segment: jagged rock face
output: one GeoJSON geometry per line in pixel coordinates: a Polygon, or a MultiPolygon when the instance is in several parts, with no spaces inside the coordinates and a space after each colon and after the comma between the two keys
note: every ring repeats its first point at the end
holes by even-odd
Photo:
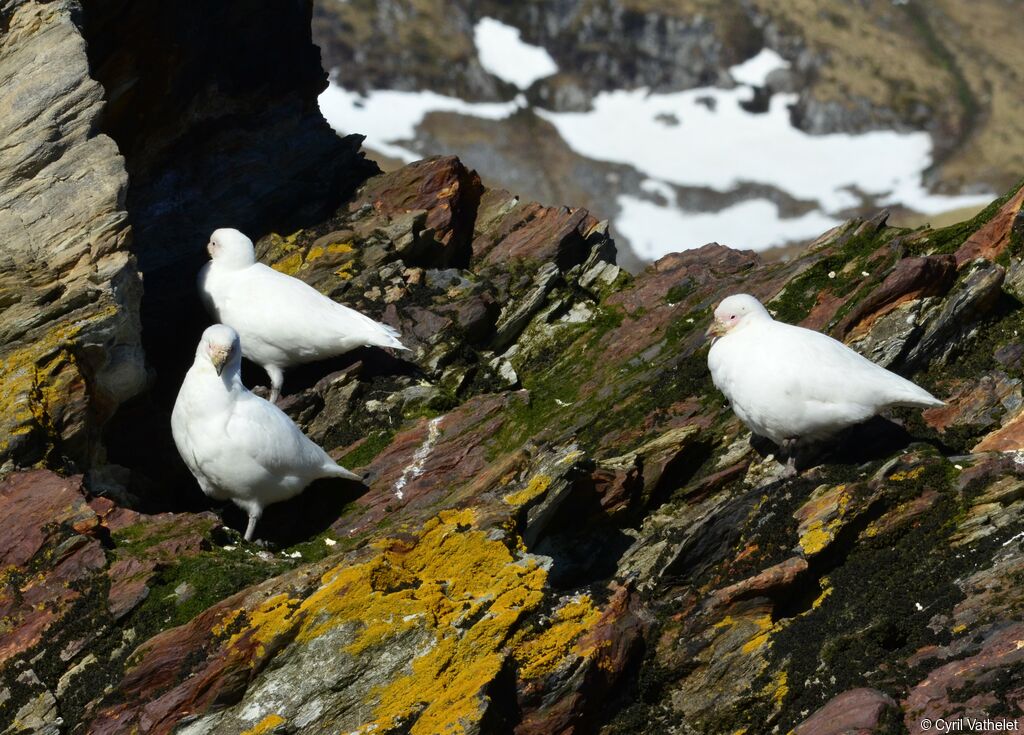
{"type": "MultiPolygon", "coordinates": [[[[232,225],[254,233],[316,221],[376,169],[358,154],[358,136],[339,140],[320,117],[315,100],[327,81],[309,34],[310,5],[300,1],[266,3],[255,10],[245,3],[221,3],[205,11],[199,24],[192,9],[178,4],[69,2],[9,2],[2,7],[0,65],[8,111],[0,122],[6,152],[0,164],[0,234],[4,242],[0,268],[0,462],[70,464],[85,469],[104,459],[100,432],[117,407],[148,385],[140,327],[141,269],[148,279],[143,311],[151,360],[159,362],[194,340],[190,328],[205,319],[189,282],[203,260],[201,247],[214,227],[232,225]]],[[[158,370],[159,381],[173,371],[158,370]]]]}
{"type": "Polygon", "coordinates": [[[6,3],[0,10],[0,77],[3,81],[5,111],[0,120],[4,151],[0,166],[0,374],[0,465],[9,460],[26,465],[41,460],[89,464],[98,450],[99,427],[120,403],[143,390],[146,377],[140,340],[139,311],[141,284],[131,252],[125,200],[127,181],[124,163],[112,138],[97,132],[103,104],[101,86],[91,78],[76,2],[25,2],[6,3]]]}
{"type": "Polygon", "coordinates": [[[284,549],[272,554],[239,544],[208,514],[139,515],[103,498],[84,499],[80,482],[43,473],[13,475],[0,489],[17,510],[3,530],[2,564],[29,571],[5,577],[0,605],[11,625],[3,644],[4,720],[75,723],[87,732],[160,732],[682,733],[888,731],[963,712],[1019,717],[1022,596],[1015,581],[1024,562],[1024,481],[1015,429],[1024,415],[1019,276],[1024,245],[1019,190],[962,225],[936,231],[888,228],[884,215],[835,228],[789,264],[772,263],[717,245],[664,258],[633,279],[619,269],[604,225],[584,211],[525,203],[506,192],[487,189],[455,159],[438,157],[371,179],[324,223],[257,243],[260,259],[400,329],[412,352],[408,361],[368,350],[288,375],[284,408],[343,463],[368,472],[367,489],[355,498],[329,483],[265,514],[261,528],[284,549]],[[881,356],[950,403],[923,414],[902,410],[853,431],[823,463],[794,480],[782,480],[709,383],[703,330],[718,299],[741,289],[764,299],[780,318],[821,328],[881,356]],[[48,611],[42,636],[25,610],[41,601],[48,611]]]}

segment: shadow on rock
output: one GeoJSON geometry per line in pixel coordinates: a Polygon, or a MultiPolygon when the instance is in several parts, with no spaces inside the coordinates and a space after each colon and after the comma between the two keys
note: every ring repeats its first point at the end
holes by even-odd
{"type": "MultiPolygon", "coordinates": [[[[283,548],[307,541],[328,529],[345,511],[348,506],[367,491],[366,487],[353,481],[330,478],[316,481],[309,485],[298,497],[268,507],[257,525],[255,537],[278,548],[283,548]]],[[[244,512],[230,502],[220,512],[225,524],[242,533],[246,526],[247,518],[244,512]]]]}

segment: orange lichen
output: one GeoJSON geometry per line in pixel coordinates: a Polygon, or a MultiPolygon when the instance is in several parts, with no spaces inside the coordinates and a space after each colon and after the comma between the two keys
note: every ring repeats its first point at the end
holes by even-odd
{"type": "Polygon", "coordinates": [[[915,479],[923,474],[925,470],[925,466],[920,466],[908,471],[900,471],[890,475],[888,479],[891,481],[899,482],[911,480],[915,479]]]}
{"type": "Polygon", "coordinates": [[[513,646],[513,654],[519,664],[519,674],[522,679],[527,680],[539,678],[552,672],[571,656],[587,657],[595,651],[592,645],[581,649],[577,644],[581,636],[593,627],[602,614],[588,594],[574,599],[554,612],[551,623],[540,635],[516,641],[513,646]]]}
{"type": "Polygon", "coordinates": [[[514,506],[521,506],[527,504],[547,491],[553,479],[546,475],[537,475],[530,480],[526,487],[518,491],[506,494],[502,499],[507,503],[514,506]]]}
{"type": "Polygon", "coordinates": [[[278,714],[269,714],[260,721],[257,725],[250,729],[243,731],[240,735],[264,735],[287,721],[278,714]]]}
{"type": "Polygon", "coordinates": [[[378,544],[380,555],[362,564],[334,567],[322,576],[320,588],[301,602],[282,594],[269,599],[247,614],[248,623],[230,638],[229,648],[256,641],[259,656],[276,641],[293,637],[302,644],[345,624],[355,626],[354,637],[344,650],[356,656],[416,626],[430,633],[431,643],[411,662],[409,673],[370,693],[377,726],[382,732],[412,721],[411,735],[459,734],[481,716],[486,703],[484,690],[505,663],[505,648],[523,617],[536,609],[543,599],[546,571],[531,559],[517,559],[504,543],[475,528],[473,510],[446,511],[426,523],[415,541],[391,540],[378,544]]]}

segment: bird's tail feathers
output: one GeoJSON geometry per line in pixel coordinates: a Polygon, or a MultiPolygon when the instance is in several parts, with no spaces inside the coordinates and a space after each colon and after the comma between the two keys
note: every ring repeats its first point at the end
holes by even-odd
{"type": "Polygon", "coordinates": [[[929,408],[945,406],[945,402],[935,397],[921,387],[907,381],[907,385],[895,395],[889,405],[894,406],[899,406],[923,408],[929,408]]]}
{"type": "Polygon", "coordinates": [[[939,399],[930,396],[926,398],[910,398],[903,400],[899,400],[890,405],[897,406],[925,408],[943,407],[947,404],[939,399]]]}
{"type": "Polygon", "coordinates": [[[377,323],[379,329],[374,336],[375,338],[373,342],[375,346],[407,351],[410,349],[403,344],[400,339],[401,335],[397,330],[388,325],[377,323]]]}
{"type": "Polygon", "coordinates": [[[362,482],[364,478],[360,475],[353,472],[339,465],[332,460],[329,460],[329,463],[326,463],[324,468],[327,476],[335,477],[362,482]]]}

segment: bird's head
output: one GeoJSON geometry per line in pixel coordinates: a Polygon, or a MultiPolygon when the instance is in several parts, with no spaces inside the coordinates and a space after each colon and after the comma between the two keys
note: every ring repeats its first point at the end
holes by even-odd
{"type": "Polygon", "coordinates": [[[747,294],[735,294],[724,299],[715,310],[712,322],[706,332],[706,336],[721,337],[743,328],[753,322],[764,319],[770,320],[771,316],[762,304],[755,298],[747,294]]]}
{"type": "Polygon", "coordinates": [[[220,228],[213,232],[207,245],[207,251],[213,261],[218,266],[234,269],[244,268],[255,263],[255,251],[252,241],[238,230],[231,228],[220,228]]]}
{"type": "Polygon", "coordinates": [[[241,351],[239,336],[232,328],[222,324],[215,324],[205,330],[198,346],[196,356],[197,361],[208,362],[220,377],[226,370],[229,376],[235,374],[240,369],[241,351]]]}

